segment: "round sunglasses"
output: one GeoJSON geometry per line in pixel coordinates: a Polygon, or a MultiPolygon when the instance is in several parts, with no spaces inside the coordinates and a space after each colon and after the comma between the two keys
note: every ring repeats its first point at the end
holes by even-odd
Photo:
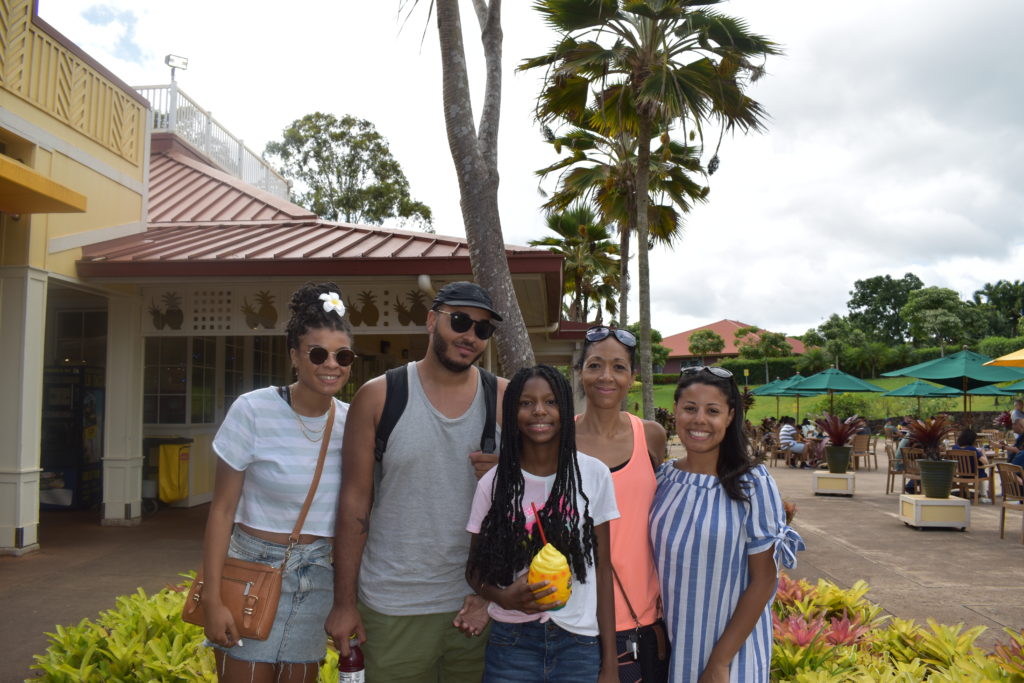
{"type": "Polygon", "coordinates": [[[344,367],[350,366],[354,361],[357,356],[350,348],[344,348],[331,352],[322,347],[315,346],[305,351],[311,363],[315,365],[320,365],[326,362],[329,356],[333,353],[336,362],[339,366],[344,367]]]}
{"type": "Polygon", "coordinates": [[[720,378],[727,379],[731,378],[734,376],[732,372],[724,368],[713,366],[693,366],[689,367],[681,368],[680,374],[685,375],[692,375],[704,371],[720,378]]]}
{"type": "Polygon", "coordinates": [[[586,331],[585,338],[587,342],[597,342],[605,339],[613,334],[618,341],[629,348],[635,348],[637,344],[636,337],[628,330],[612,328],[605,326],[593,326],[586,331]]]}
{"type": "Polygon", "coordinates": [[[436,309],[436,313],[441,313],[449,316],[452,330],[458,333],[463,333],[468,331],[473,326],[475,334],[482,341],[490,338],[497,329],[489,320],[475,320],[465,313],[456,311],[448,311],[436,309]]]}

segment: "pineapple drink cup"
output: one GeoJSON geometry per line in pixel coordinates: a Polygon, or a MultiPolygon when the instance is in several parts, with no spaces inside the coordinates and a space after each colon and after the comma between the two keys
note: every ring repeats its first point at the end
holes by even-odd
{"type": "Polygon", "coordinates": [[[547,581],[556,588],[554,593],[537,599],[538,603],[546,605],[559,601],[565,603],[569,598],[572,588],[572,582],[571,571],[564,555],[551,544],[547,542],[534,557],[529,567],[528,580],[530,584],[547,581]]]}

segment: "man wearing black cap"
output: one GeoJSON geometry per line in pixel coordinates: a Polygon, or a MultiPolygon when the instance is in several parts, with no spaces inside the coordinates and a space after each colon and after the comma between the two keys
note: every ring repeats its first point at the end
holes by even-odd
{"type": "MultiPolygon", "coordinates": [[[[438,292],[426,322],[429,339],[425,358],[407,365],[408,402],[394,427],[375,473],[375,433],[384,409],[387,385],[383,375],[360,387],[350,406],[343,444],[343,475],[334,552],[335,574],[334,606],[325,627],[341,651],[347,650],[350,633],[361,637],[369,682],[479,682],[483,669],[484,638],[463,636],[452,624],[457,615],[466,635],[479,635],[486,603],[470,596],[464,573],[470,538],[465,526],[478,477],[497,462],[496,454],[479,454],[481,434],[486,416],[481,370],[475,366],[501,318],[487,292],[473,282],[452,282],[438,292]],[[475,613],[465,620],[459,610],[465,606],[475,613]]],[[[500,421],[502,396],[508,381],[499,378],[496,415],[500,421]]]]}

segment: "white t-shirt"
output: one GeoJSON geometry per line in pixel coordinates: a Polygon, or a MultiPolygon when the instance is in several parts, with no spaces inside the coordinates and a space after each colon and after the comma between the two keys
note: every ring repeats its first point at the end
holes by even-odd
{"type": "MultiPolygon", "coordinates": [[[[293,530],[312,481],[321,445],[306,438],[290,405],[279,395],[276,387],[268,387],[244,394],[234,401],[213,442],[213,450],[231,468],[246,473],[234,521],[263,531],[289,533],[293,530]]],[[[348,405],[335,399],[336,414],[321,479],[302,529],[303,534],[333,537],[341,477],[341,447],[348,405]]],[[[316,418],[302,417],[304,424],[313,431],[325,425],[328,413],[316,418]]]]}
{"type": "MultiPolygon", "coordinates": [[[[519,623],[538,620],[545,623],[549,619],[565,630],[579,635],[598,636],[597,609],[597,565],[587,567],[587,582],[582,584],[574,575],[571,595],[562,609],[529,614],[516,610],[505,610],[492,601],[487,610],[493,619],[508,623],[519,623]]],[[[576,454],[582,481],[582,490],[589,498],[589,511],[595,527],[619,517],[610,470],[601,461],[581,453],[576,454]]],[[[532,502],[539,508],[548,500],[556,475],[541,477],[522,471],[525,483],[523,505],[527,525],[532,527],[533,519],[532,502]]],[[[491,493],[497,468],[488,471],[478,483],[466,530],[477,535],[491,506],[491,493]]],[[[576,501],[581,526],[585,502],[578,495],[576,501]]],[[[525,567],[516,578],[529,570],[525,567]]]]}
{"type": "Polygon", "coordinates": [[[795,426],[790,424],[785,424],[780,429],[779,435],[780,445],[784,447],[792,446],[796,441],[796,436],[797,430],[795,426]]]}

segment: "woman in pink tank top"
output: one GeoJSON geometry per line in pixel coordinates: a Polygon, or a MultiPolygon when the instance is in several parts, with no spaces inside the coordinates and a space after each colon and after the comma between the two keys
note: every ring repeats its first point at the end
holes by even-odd
{"type": "Polygon", "coordinates": [[[576,450],[603,461],[611,471],[620,518],[610,522],[619,676],[621,683],[655,683],[667,681],[669,648],[660,607],[660,595],[648,530],[648,517],[656,488],[655,469],[665,459],[666,431],[656,422],[642,420],[619,409],[636,377],[636,337],[626,330],[595,326],[587,331],[584,345],[576,365],[586,402],[585,412],[577,417],[576,450]]]}

